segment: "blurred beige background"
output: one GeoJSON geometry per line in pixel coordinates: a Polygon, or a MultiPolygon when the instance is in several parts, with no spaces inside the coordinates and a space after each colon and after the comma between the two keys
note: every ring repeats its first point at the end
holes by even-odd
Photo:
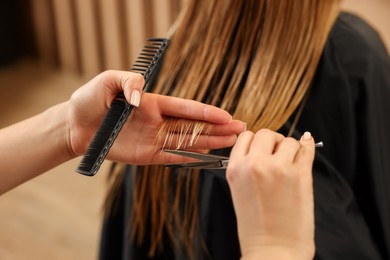
{"type": "MultiPolygon", "coordinates": [[[[40,112],[51,105],[67,100],[71,93],[94,75],[106,69],[128,69],[132,60],[142,46],[144,38],[164,36],[185,0],[29,0],[5,0],[0,5],[0,18],[7,14],[4,10],[10,10],[8,24],[0,22],[0,26],[6,24],[10,36],[8,40],[10,44],[5,46],[11,49],[4,58],[8,62],[0,63],[0,105],[1,111],[0,128],[40,112]]],[[[108,164],[104,164],[98,175],[92,178],[79,175],[74,172],[79,158],[58,167],[11,191],[0,197],[0,260],[39,259],[96,259],[98,247],[101,218],[101,205],[105,190],[105,174],[108,164]]],[[[360,15],[379,31],[388,49],[390,50],[390,0],[348,0],[343,3],[344,9],[360,15]]]]}

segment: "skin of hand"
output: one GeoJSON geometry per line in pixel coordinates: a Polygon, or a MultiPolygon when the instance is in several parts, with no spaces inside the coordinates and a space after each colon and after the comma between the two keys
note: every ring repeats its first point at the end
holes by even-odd
{"type": "MultiPolygon", "coordinates": [[[[173,117],[205,121],[214,124],[211,134],[202,134],[191,149],[213,149],[231,146],[235,143],[238,134],[245,130],[245,124],[237,120],[233,120],[230,114],[221,109],[194,101],[148,93],[143,93],[141,105],[134,109],[121,131],[109,153],[106,158],[119,162],[138,164],[151,164],[180,162],[188,158],[161,152],[160,149],[162,144],[156,144],[156,137],[166,117],[173,117]]],[[[93,137],[102,119],[116,94],[123,90],[128,101],[132,101],[132,95],[136,89],[140,93],[144,84],[143,77],[139,74],[128,72],[108,71],[99,75],[74,93],[69,101],[69,150],[75,156],[84,154],[90,141],[93,137]]]]}
{"type": "Polygon", "coordinates": [[[76,90],[68,101],[58,104],[35,116],[5,128],[0,129],[0,164],[3,168],[0,172],[0,194],[5,192],[34,177],[39,175],[62,163],[78,156],[84,154],[98,127],[116,94],[124,91],[127,100],[139,107],[135,108],[109,153],[108,159],[135,164],[179,162],[185,158],[155,151],[159,148],[154,142],[157,131],[167,116],[207,121],[215,125],[210,136],[202,135],[194,149],[208,149],[234,145],[238,134],[244,131],[245,124],[240,121],[232,120],[231,115],[224,110],[197,102],[147,93],[143,93],[141,105],[134,97],[141,97],[141,90],[144,84],[142,75],[123,71],[107,71],[100,74],[80,88],[76,90]]]}
{"type": "Polygon", "coordinates": [[[312,166],[314,158],[314,140],[308,132],[298,141],[292,138],[286,138],[279,134],[263,128],[255,134],[248,131],[241,134],[232,150],[227,171],[227,179],[231,192],[237,219],[238,232],[242,254],[242,259],[313,259],[315,251],[314,238],[314,204],[312,174],[312,166]]]}

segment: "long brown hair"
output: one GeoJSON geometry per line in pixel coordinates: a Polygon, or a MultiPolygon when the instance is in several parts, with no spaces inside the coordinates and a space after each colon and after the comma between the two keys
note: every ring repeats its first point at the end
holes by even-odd
{"type": "MultiPolygon", "coordinates": [[[[154,89],[156,93],[195,100],[221,107],[232,113],[235,118],[246,122],[250,130],[255,131],[265,127],[277,131],[299,107],[308,91],[316,70],[328,34],[339,12],[339,0],[301,0],[297,1],[255,0],[190,0],[184,9],[165,57],[163,66],[154,89]]],[[[147,235],[150,240],[150,256],[160,248],[164,231],[168,233],[174,244],[181,240],[191,256],[197,226],[197,213],[196,194],[199,174],[193,172],[181,173],[174,175],[162,166],[137,167],[134,179],[131,225],[132,237],[140,244],[147,235]]]]}

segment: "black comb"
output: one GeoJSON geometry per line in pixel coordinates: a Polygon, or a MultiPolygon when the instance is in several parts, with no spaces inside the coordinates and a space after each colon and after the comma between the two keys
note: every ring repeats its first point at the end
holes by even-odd
{"type": "MultiPolygon", "coordinates": [[[[112,103],[89,146],[86,152],[76,170],[76,172],[89,176],[94,176],[98,171],[105,158],[127,119],[131,113],[134,107],[127,102],[123,93],[119,93],[112,103]]],[[[169,43],[169,40],[164,38],[152,38],[147,40],[148,44],[142,50],[132,67],[131,71],[140,73],[144,76],[145,84],[143,91],[147,92],[151,89],[149,82],[162,58],[165,51],[169,43]]]]}

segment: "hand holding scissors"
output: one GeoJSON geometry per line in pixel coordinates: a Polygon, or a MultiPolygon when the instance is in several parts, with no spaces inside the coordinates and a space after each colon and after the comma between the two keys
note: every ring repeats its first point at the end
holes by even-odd
{"type": "Polygon", "coordinates": [[[242,259],[280,259],[286,256],[296,259],[313,259],[315,250],[314,241],[314,203],[312,181],[312,169],[315,147],[322,147],[322,142],[315,144],[310,134],[306,132],[300,141],[291,138],[287,138],[270,130],[262,129],[255,134],[249,131],[240,134],[237,141],[232,150],[230,158],[212,155],[201,154],[187,151],[167,150],[167,152],[198,159],[200,162],[194,162],[166,165],[170,167],[214,169],[226,169],[227,180],[230,188],[237,219],[238,232],[242,254],[242,259]]]}

